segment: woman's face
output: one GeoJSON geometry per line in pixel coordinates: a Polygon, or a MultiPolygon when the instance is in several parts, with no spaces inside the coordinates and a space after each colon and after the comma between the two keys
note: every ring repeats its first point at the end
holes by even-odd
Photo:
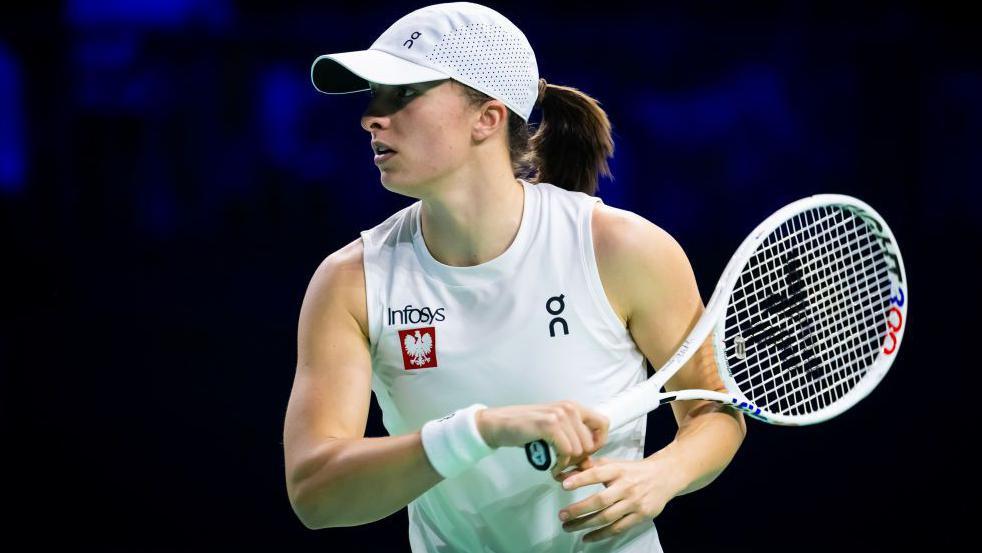
{"type": "MultiPolygon", "coordinates": [[[[419,198],[427,194],[432,183],[442,181],[466,163],[471,151],[471,128],[477,117],[475,110],[469,108],[462,93],[449,79],[405,85],[383,85],[371,83],[373,97],[361,119],[361,126],[372,135],[370,139],[383,142],[397,152],[387,159],[375,161],[380,171],[381,182],[385,188],[402,195],[419,198]]],[[[375,157],[374,151],[367,153],[375,157]]]]}

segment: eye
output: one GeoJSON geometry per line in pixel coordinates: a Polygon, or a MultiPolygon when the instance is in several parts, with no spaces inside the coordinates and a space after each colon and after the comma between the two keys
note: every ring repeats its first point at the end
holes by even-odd
{"type": "Polygon", "coordinates": [[[419,95],[419,91],[408,86],[377,87],[373,86],[369,88],[370,99],[374,99],[378,97],[384,97],[396,102],[403,103],[419,95]]]}

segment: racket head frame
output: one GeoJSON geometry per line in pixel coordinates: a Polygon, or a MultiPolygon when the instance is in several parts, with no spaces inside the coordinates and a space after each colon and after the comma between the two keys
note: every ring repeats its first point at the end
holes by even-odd
{"type": "Polygon", "coordinates": [[[867,396],[886,375],[895,358],[904,334],[908,303],[907,280],[904,264],[896,238],[884,219],[869,205],[854,197],[841,194],[817,194],[793,202],[780,209],[759,224],[740,245],[728,263],[707,306],[707,311],[714,314],[713,344],[715,360],[720,378],[731,396],[728,401],[721,401],[726,396],[715,393],[703,398],[726,403],[752,417],[767,423],[789,426],[801,426],[823,422],[839,415],[867,396]],[[891,306],[886,315],[890,333],[883,339],[876,359],[868,369],[868,374],[843,396],[825,408],[801,415],[787,415],[769,411],[747,398],[731,372],[725,344],[726,310],[735,286],[748,260],[769,235],[797,214],[822,206],[837,207],[851,211],[863,219],[876,230],[875,235],[894,263],[889,273],[892,299],[891,306]]]}

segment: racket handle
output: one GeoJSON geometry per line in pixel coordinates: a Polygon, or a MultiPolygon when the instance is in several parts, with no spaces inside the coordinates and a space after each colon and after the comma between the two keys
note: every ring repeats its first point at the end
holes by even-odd
{"type": "MultiPolygon", "coordinates": [[[[651,399],[657,397],[660,389],[672,375],[676,367],[680,366],[690,358],[693,350],[687,347],[674,355],[666,365],[670,370],[662,369],[653,376],[641,383],[627,389],[595,407],[596,411],[607,417],[609,421],[608,432],[612,432],[627,423],[654,410],[659,406],[659,402],[651,399]]],[[[539,471],[551,470],[557,462],[557,454],[552,445],[544,440],[540,439],[525,444],[525,450],[528,462],[539,471]]],[[[704,340],[709,327],[700,321],[684,344],[689,344],[692,339],[691,335],[697,331],[704,332],[699,341],[704,340]]]]}
{"type": "Polygon", "coordinates": [[[536,469],[542,471],[548,470],[554,467],[556,463],[557,457],[556,453],[552,445],[541,439],[525,444],[525,450],[528,461],[536,469]]]}

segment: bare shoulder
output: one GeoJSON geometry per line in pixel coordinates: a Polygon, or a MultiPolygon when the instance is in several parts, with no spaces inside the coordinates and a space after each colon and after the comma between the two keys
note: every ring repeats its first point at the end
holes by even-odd
{"type": "Polygon", "coordinates": [[[636,213],[597,202],[592,213],[592,235],[599,273],[609,300],[623,322],[628,321],[634,308],[658,290],[670,289],[676,279],[688,278],[691,271],[687,258],[679,243],[667,231],[636,213]]]}
{"type": "Polygon", "coordinates": [[[365,279],[363,261],[364,249],[362,238],[358,238],[328,255],[320,264],[312,277],[310,286],[313,293],[331,296],[331,300],[340,304],[355,318],[364,335],[368,336],[368,330],[365,279]]]}

